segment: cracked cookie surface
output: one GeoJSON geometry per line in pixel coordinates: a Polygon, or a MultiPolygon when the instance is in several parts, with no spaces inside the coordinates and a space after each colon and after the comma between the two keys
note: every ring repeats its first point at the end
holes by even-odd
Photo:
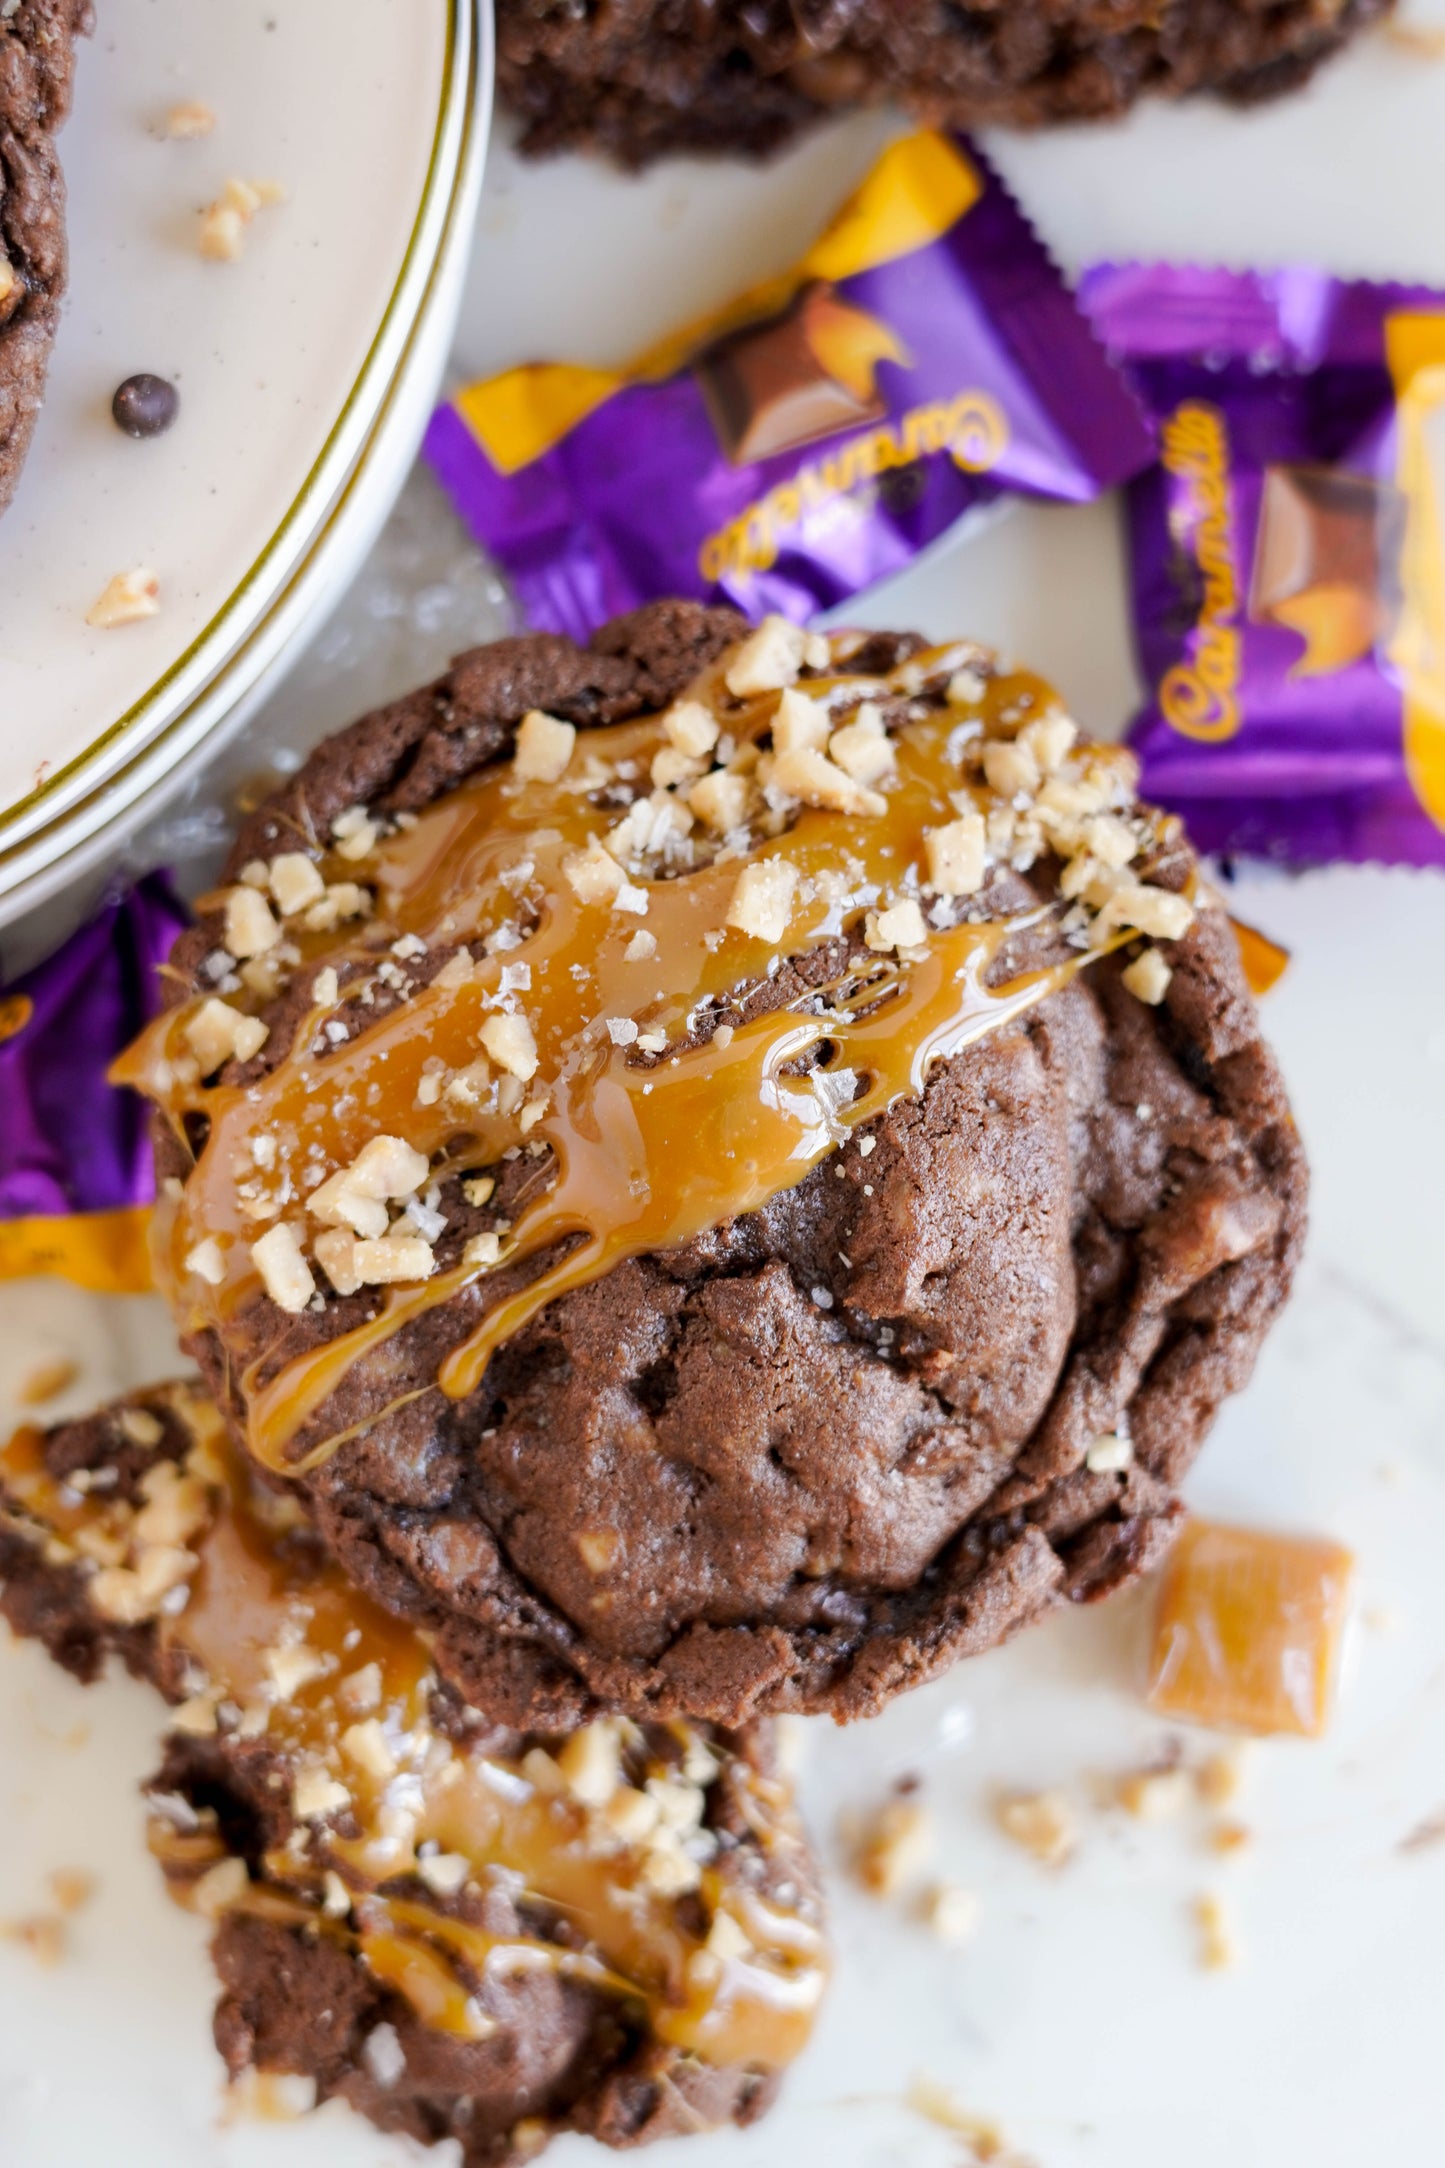
{"type": "MultiPolygon", "coordinates": [[[[632,1254],[528,1316],[460,1397],[436,1391],[437,1375],[487,1303],[538,1271],[526,1258],[423,1308],[338,1379],[315,1419],[328,1451],[295,1477],[322,1537],[358,1585],[434,1633],[438,1664],[466,1698],[517,1724],[571,1724],[597,1706],[736,1722],[775,1708],[859,1716],[1060,1603],[1108,1593],[1156,1561],[1179,1523],[1178,1487],[1223,1397],[1242,1386],[1289,1282],[1303,1232],[1306,1178],[1298,1137],[1222,911],[1207,902],[1168,949],[1164,987],[1137,999],[1126,947],[1105,955],[929,1073],[789,1187],[669,1248],[632,1254]]],[[[242,830],[229,877],[324,840],[360,806],[374,826],[416,817],[509,755],[523,717],[539,709],[587,734],[675,702],[747,629],[729,613],[670,603],[613,623],[584,650],[554,636],[529,635],[472,652],[442,680],[333,737],[242,830]]],[[[306,1363],[381,1310],[386,1293],[365,1285],[284,1311],[256,1288],[192,1331],[190,1346],[240,1436],[248,1427],[244,1386],[306,1363]]],[[[522,1213],[548,1166],[521,1151],[501,1162],[489,1190],[442,1182],[433,1201],[438,1272],[522,1213]]],[[[798,1011],[860,959],[848,933],[786,958],[701,1017],[697,1030],[798,1011]]],[[[240,1087],[265,1080],[314,1008],[315,958],[260,1008],[268,1043],[220,1072],[240,1087]]],[[[976,908],[1012,920],[1059,907],[1060,856],[994,864],[976,908]]],[[[203,995],[226,927],[219,905],[176,950],[177,999],[203,995]]],[[[893,685],[923,642],[871,635],[847,667],[893,685]]],[[[1196,880],[1189,849],[1169,826],[1150,878],[1178,896],[1196,880]]],[[[160,1129],[160,1174],[185,1191],[197,1138],[160,1129]]],[[[1047,929],[1010,940],[1009,970],[1045,967],[1056,952],[1047,929]]],[[[418,982],[447,968],[442,945],[405,966],[418,982]]]]}

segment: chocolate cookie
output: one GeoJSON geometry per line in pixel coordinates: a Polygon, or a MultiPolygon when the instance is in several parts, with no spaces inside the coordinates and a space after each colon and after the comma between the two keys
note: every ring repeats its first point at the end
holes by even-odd
{"type": "Polygon", "coordinates": [[[660,0],[584,10],[552,0],[499,0],[499,89],[524,122],[526,150],[590,147],[634,167],[671,152],[764,155],[832,110],[887,101],[901,104],[932,125],[1027,125],[1117,116],[1148,92],[1177,96],[1211,90],[1238,102],[1255,102],[1293,89],[1365,24],[1385,12],[1390,0],[1350,0],[1322,9],[1311,0],[1167,0],[1004,0],[1004,4],[956,4],[956,0],[897,0],[885,9],[850,0],[726,0],[703,11],[660,0]]]}
{"type": "Polygon", "coordinates": [[[41,406],[46,373],[66,282],[65,189],[54,140],[71,102],[75,39],[91,29],[92,0],[18,0],[0,13],[0,511],[12,497],[41,406]]]}
{"type": "Polygon", "coordinates": [[[216,1924],[214,1955],[223,1990],[214,2030],[230,2073],[286,2073],[346,2099],[379,2126],[429,2143],[453,2136],[468,2168],[533,2158],[553,2132],[580,2129],[618,2146],[759,2116],[807,2035],[827,1974],[815,1877],[765,1726],[740,1735],[605,1720],[564,1738],[519,1735],[479,1717],[438,1684],[422,1641],[348,1587],[284,1498],[258,1490],[227,1449],[217,1413],[195,1386],[157,1387],[83,1421],[19,1433],[0,1454],[0,1609],[83,1679],[114,1649],[174,1705],[163,1765],[150,1785],[150,1843],[175,1897],[216,1924]]]}
{"type": "Polygon", "coordinates": [[[128,1073],[161,1107],[159,1262],[184,1334],[240,1441],[301,1493],[323,1539],[360,1587],[433,1632],[438,1663],[464,1697],[519,1725],[570,1725],[598,1706],[734,1722],[776,1708],[859,1716],[1060,1603],[1107,1594],[1158,1559],[1179,1523],[1176,1491],[1223,1397],[1241,1386],[1288,1287],[1303,1231],[1306,1178],[1297,1132],[1243,978],[1234,934],[1173,821],[1137,803],[1132,756],[1082,741],[1049,688],[965,642],[747,627],[730,613],[664,603],[604,628],[587,648],[535,634],[469,653],[439,682],[333,737],[244,827],[221,891],[173,956],[175,1006],[129,1056],[128,1073]]]}

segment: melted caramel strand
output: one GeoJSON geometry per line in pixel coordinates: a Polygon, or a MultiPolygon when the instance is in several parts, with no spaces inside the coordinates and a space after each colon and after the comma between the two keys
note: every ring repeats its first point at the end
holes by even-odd
{"type": "MultiPolygon", "coordinates": [[[[722,657],[670,712],[712,717],[728,757],[712,778],[752,791],[752,847],[734,835],[699,862],[679,786],[644,793],[659,756],[677,755],[665,717],[580,733],[556,781],[495,765],[384,837],[368,821],[358,862],[324,872],[362,874],[375,897],[375,918],[340,938],[296,925],[297,965],[335,966],[337,979],[258,1082],[205,1084],[186,1051],[196,1005],[161,1018],[116,1072],[150,1093],[177,1124],[200,1116],[207,1126],[193,1174],[157,1215],[158,1275],[189,1330],[215,1329],[258,1294],[258,1234],[273,1233],[287,1253],[286,1307],[301,1309],[315,1287],[305,1248],[345,1294],[354,1241],[316,1231],[326,1200],[369,1145],[391,1138],[425,1160],[433,1187],[407,1220],[371,1202],[396,1281],[358,1325],[279,1368],[263,1355],[242,1380],[251,1450],[266,1466],[291,1475],[314,1466],[341,1441],[306,1439],[294,1450],[350,1369],[414,1320],[502,1267],[551,1254],[522,1288],[509,1288],[441,1362],[438,1384],[459,1399],[477,1390],[491,1354],[544,1306],[630,1256],[683,1243],[803,1180],[817,1161],[899,1098],[922,1091],[928,1069],[1042,1000],[1084,963],[1134,936],[1132,922],[1042,908],[1013,920],[949,923],[959,915],[945,887],[940,925],[921,918],[930,836],[972,810],[987,816],[991,863],[1032,820],[1033,852],[1059,843],[1023,806],[1033,787],[1075,791],[1145,860],[1158,832],[1136,816],[1133,834],[1111,809],[1132,801],[1131,757],[1088,746],[1063,767],[1071,736],[1051,689],[1024,674],[974,674],[972,645],[928,650],[880,678],[835,673],[736,698],[726,690],[736,655],[722,657]],[[891,1000],[844,997],[817,1016],[777,1010],[697,1043],[700,1024],[791,960],[907,906],[912,941],[891,958],[891,1000]],[[855,785],[816,750],[851,811],[798,803],[771,780],[786,777],[787,702],[827,734],[866,702],[907,702],[876,790],[855,785]],[[516,1219],[439,1271],[425,1232],[438,1218],[436,1173],[496,1168],[522,1151],[545,1154],[549,1180],[516,1219]],[[990,986],[990,970],[1009,941],[1050,915],[1071,932],[1077,952],[1052,970],[990,986]],[[782,878],[768,921],[739,930],[739,877],[782,878]],[[1064,731],[1056,776],[1038,767],[1023,735],[1031,724],[1064,731]],[[825,1039],[836,1049],[832,1069],[788,1073],[825,1039]],[[652,828],[650,874],[618,868],[652,828]],[[438,948],[448,959],[423,985],[405,967],[438,948]]],[[[1121,872],[1079,857],[1103,889],[1121,872]]]]}
{"type": "MultiPolygon", "coordinates": [[[[742,1026],[726,1050],[712,1042],[689,1053],[681,1083],[655,1097],[643,1161],[634,1090],[604,1105],[596,1139],[573,1132],[554,1187],[519,1225],[507,1260],[524,1260],[580,1232],[586,1239],[556,1264],[494,1307],[441,1365],[437,1384],[456,1400],[476,1390],[492,1354],[555,1297],[596,1277],[620,1257],[680,1244],[719,1220],[758,1208],[777,1192],[802,1180],[817,1161],[902,1094],[921,1091],[928,1067],[1017,1016],[1057,989],[1086,958],[1020,978],[992,992],[982,982],[1004,941],[1040,921],[1037,913],[998,925],[956,928],[903,983],[898,1004],[856,1023],[838,1014],[802,1021],[785,1012],[742,1026]],[[656,1196],[635,1173],[633,1219],[601,1238],[588,1227],[584,1208],[630,1145],[622,1170],[698,1161],[687,1190],[656,1196]],[[787,1067],[824,1040],[839,1046],[845,1067],[872,1078],[859,1098],[841,1108],[811,1079],[789,1077],[787,1067]]],[[[482,1276],[464,1263],[412,1289],[394,1292],[376,1317],[259,1383],[254,1372],[244,1380],[250,1448],[262,1462],[291,1475],[307,1472],[338,1449],[344,1434],[327,1437],[300,1456],[287,1455],[287,1445],[328,1401],[356,1361],[408,1323],[482,1276]]]]}
{"type": "MultiPolygon", "coordinates": [[[[214,1407],[190,1388],[173,1388],[171,1405],[198,1441],[182,1468],[162,1459],[139,1510],[103,1490],[59,1484],[46,1470],[44,1433],[29,1426],[0,1451],[10,1524],[56,1563],[93,1571],[92,1600],[100,1614],[123,1593],[109,1574],[144,1581],[150,1536],[186,1533],[185,1573],[147,1615],[165,1661],[178,1659],[193,1687],[176,1728],[264,1737],[290,1773],[297,1824],[290,1841],[263,1861],[265,1878],[227,1889],[224,1905],[335,1936],[406,1997],[426,2024],[467,2039],[486,2037],[485,1981],[499,1972],[543,1964],[643,2008],[657,2037],[706,2060],[777,2068],[803,2046],[827,1976],[819,1928],[721,1873],[705,1823],[706,1789],[719,1779],[717,1754],[698,1731],[671,1726],[682,1766],[658,1758],[636,1727],[607,1721],[514,1761],[456,1744],[431,1723],[432,1668],[423,1638],[356,1592],[297,1525],[293,1507],[254,1488],[236,1460],[214,1407]],[[424,1888],[437,1875],[453,1891],[497,1877],[537,1905],[565,1917],[577,1946],[564,1948],[539,1934],[495,1935],[428,1902],[424,1888]],[[174,1525],[156,1530],[144,1515],[160,1501],[174,1525]],[[348,1904],[338,1917],[333,1898],[339,1872],[348,1904]]],[[[150,1839],[179,1896],[214,1910],[217,1871],[237,1877],[217,1828],[180,1831],[157,1819],[150,1839]]],[[[739,1765],[734,1794],[763,1851],[797,1841],[787,1788],[739,1765]]]]}

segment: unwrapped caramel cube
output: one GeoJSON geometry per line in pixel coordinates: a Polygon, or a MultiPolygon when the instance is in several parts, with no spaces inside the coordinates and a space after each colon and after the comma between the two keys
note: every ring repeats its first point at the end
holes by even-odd
{"type": "Polygon", "coordinates": [[[1327,1724],[1354,1563],[1350,1552],[1333,1542],[1192,1520],[1177,1543],[1163,1575],[1154,1630],[1148,1694],[1151,1708],[1163,1715],[1225,1730],[1318,1737],[1327,1724]]]}

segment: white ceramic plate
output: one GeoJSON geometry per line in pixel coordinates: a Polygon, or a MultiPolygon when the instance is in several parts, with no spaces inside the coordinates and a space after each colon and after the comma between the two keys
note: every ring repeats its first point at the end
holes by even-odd
{"type": "Polygon", "coordinates": [[[335,592],[384,515],[418,436],[444,352],[479,169],[490,87],[488,27],[476,0],[110,0],[80,61],[76,107],[62,145],[70,191],[71,287],[39,430],[16,500],[0,526],[0,888],[6,915],[42,887],[58,860],[73,875],[78,847],[144,794],[162,787],[335,592]],[[258,214],[236,262],[203,261],[198,245],[201,212],[231,175],[279,184],[287,200],[258,214]],[[115,429],[108,407],[116,383],[140,368],[173,378],[181,390],[180,420],[164,438],[138,445],[115,429]],[[86,625],[86,612],[113,575],[142,565],[159,575],[162,611],[148,622],[102,632],[86,625]],[[167,140],[163,118],[179,100],[202,100],[218,121],[204,141],[167,140]]]}
{"type": "MultiPolygon", "coordinates": [[[[1445,1847],[1401,1850],[1402,1840],[1445,1806],[1445,1213],[1445,878],[1341,869],[1299,881],[1247,880],[1237,906],[1296,952],[1267,1012],[1316,1170],[1312,1238],[1299,1289],[1247,1392],[1227,1408],[1189,1489],[1206,1513],[1341,1536],[1360,1556],[1360,1612],[1337,1717],[1325,1743],[1260,1747],[1238,1810],[1255,1841],[1229,1863],[1208,1850],[1198,1814],[1150,1828],[1093,1807],[1090,1776],[1139,1767],[1164,1743],[1137,1690],[1149,1599],[1058,1620],[848,1732],[811,1728],[806,1800],[831,1873],[840,1969],[816,2041],[765,2124],[653,2152],[657,2168],[961,2168],[965,2150],[903,2104],[916,2072],[947,2084],[1040,2168],[1358,2168],[1362,2160],[1429,2168],[1441,2158],[1436,2067],[1445,1847]],[[908,1772],[921,1775],[939,1827],[938,1868],[981,1894],[980,1932],[963,1951],[942,1951],[899,1905],[864,1899],[844,1875],[836,1821],[908,1772]],[[988,1811],[995,1787],[1057,1784],[1071,1790],[1081,1827],[1077,1858],[1053,1875],[1003,1843],[988,1811]],[[1189,1907],[1210,1889],[1225,1890],[1244,1954],[1236,1971],[1202,1971],[1189,1907]]],[[[84,1864],[102,1877],[66,1965],[49,1974],[0,1944],[0,2162],[24,2168],[377,2168],[419,2158],[333,2107],[309,2123],[222,2129],[202,1931],[167,1905],[143,1848],[136,1784],[155,1757],[156,1707],[140,1689],[73,1690],[30,1648],[0,1651],[0,1916],[34,1909],[50,1869],[84,1864]]],[[[1345,269],[1445,278],[1445,75],[1376,40],[1291,105],[1253,116],[1148,112],[1119,132],[993,145],[1044,231],[1069,261],[1134,249],[1264,262],[1302,253],[1345,269]]],[[[885,124],[865,119],[834,131],[762,175],[673,165],[639,186],[566,162],[535,171],[497,160],[473,264],[457,365],[492,368],[533,353],[608,361],[795,252],[867,163],[885,124]]],[[[1111,509],[1019,514],[867,602],[860,618],[980,633],[1051,671],[1091,727],[1113,729],[1134,699],[1116,524],[1111,509]]],[[[40,1350],[87,1351],[75,1406],[154,1372],[169,1335],[149,1305],[98,1306],[62,1287],[27,1286],[0,1300],[0,1384],[40,1350]]],[[[336,670],[361,684],[369,655],[393,686],[403,674],[394,594],[339,615],[326,639],[336,670]]],[[[435,667],[434,595],[417,608],[417,674],[435,667]]],[[[548,2158],[576,2168],[604,2157],[569,2140],[548,2158]]]]}

